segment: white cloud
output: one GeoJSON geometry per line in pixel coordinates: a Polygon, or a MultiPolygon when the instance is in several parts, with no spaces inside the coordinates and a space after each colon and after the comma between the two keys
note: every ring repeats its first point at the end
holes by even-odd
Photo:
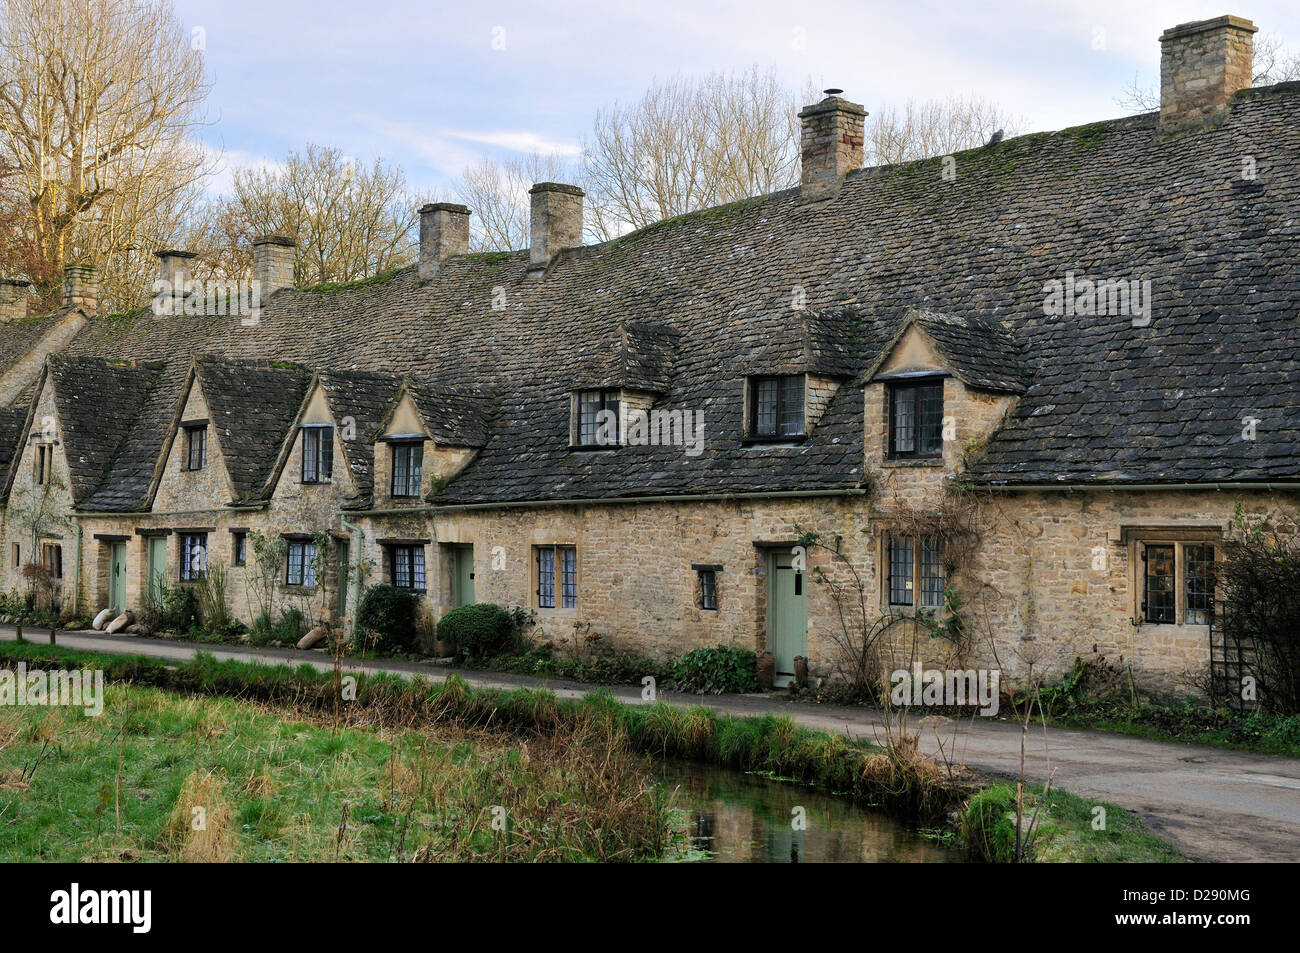
{"type": "Polygon", "coordinates": [[[538,153],[542,155],[576,156],[582,153],[582,147],[579,143],[556,140],[534,132],[526,131],[502,131],[488,132],[448,131],[447,135],[457,139],[524,153],[538,153]]]}

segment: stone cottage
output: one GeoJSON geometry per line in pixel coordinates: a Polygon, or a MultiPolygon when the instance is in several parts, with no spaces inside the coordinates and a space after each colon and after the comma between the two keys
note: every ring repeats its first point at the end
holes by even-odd
{"type": "Polygon", "coordinates": [[[802,655],[815,675],[831,675],[868,630],[884,652],[904,651],[919,630],[921,655],[1009,669],[1067,666],[1076,654],[1099,652],[1159,684],[1208,664],[1215,566],[1236,509],[1261,514],[1300,498],[1300,368],[1295,357],[1300,296],[1300,83],[1250,89],[1253,24],[1225,16],[1163,33],[1160,112],[1004,140],[948,157],[862,169],[864,108],[832,93],[804,110],[799,187],[679,217],[596,246],[581,246],[582,190],[553,182],[533,187],[530,248],[510,254],[468,254],[469,208],[443,203],[422,208],[418,265],[352,286],[293,287],[294,243],[272,235],[256,243],[254,273],[263,300],[253,315],[186,307],[186,254],[160,252],[161,272],[180,291],[174,307],[100,315],[90,268],[70,267],[62,309],[28,318],[22,285],[0,284],[0,461],[6,468],[2,582],[19,590],[28,564],[46,565],[65,603],[85,612],[142,605],[158,587],[192,583],[216,563],[228,571],[231,611],[250,620],[262,598],[251,534],[285,541],[271,598],[304,602],[319,616],[350,616],[365,585],[380,580],[420,592],[434,618],[455,605],[484,600],[536,611],[539,638],[661,656],[719,643],[773,651],[783,678],[802,655]]]}

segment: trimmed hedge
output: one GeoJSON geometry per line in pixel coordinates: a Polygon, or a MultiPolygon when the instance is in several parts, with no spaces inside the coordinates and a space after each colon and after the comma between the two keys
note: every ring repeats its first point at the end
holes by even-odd
{"type": "Polygon", "coordinates": [[[511,639],[512,626],[509,614],[499,606],[491,603],[477,603],[452,609],[438,621],[439,639],[451,642],[461,651],[473,657],[483,657],[495,655],[508,646],[511,639]]]}
{"type": "Polygon", "coordinates": [[[416,646],[419,597],[409,590],[386,584],[379,584],[367,588],[358,610],[354,639],[360,648],[373,648],[389,651],[408,651],[416,646]]]}

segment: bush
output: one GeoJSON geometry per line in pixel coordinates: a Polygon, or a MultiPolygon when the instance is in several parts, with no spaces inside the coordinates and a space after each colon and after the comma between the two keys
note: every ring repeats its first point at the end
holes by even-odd
{"type": "Polygon", "coordinates": [[[964,846],[974,859],[988,862],[1003,863],[1016,861],[1015,791],[1008,785],[999,783],[981,791],[972,797],[961,821],[961,838],[964,846]]]}
{"type": "Polygon", "coordinates": [[[385,584],[368,587],[361,601],[357,616],[354,638],[359,648],[374,648],[384,651],[404,652],[413,648],[417,639],[419,598],[412,591],[385,584]]]}
{"type": "Polygon", "coordinates": [[[674,668],[674,677],[678,688],[684,691],[709,693],[713,694],[755,692],[759,690],[756,671],[756,653],[751,650],[725,646],[718,646],[692,650],[679,657],[674,668]]]}
{"type": "Polygon", "coordinates": [[[156,598],[149,599],[141,613],[141,621],[151,630],[172,632],[179,635],[186,635],[199,624],[200,607],[197,595],[191,586],[178,585],[173,587],[163,587],[161,594],[156,598]]]}
{"type": "Polygon", "coordinates": [[[509,645],[514,629],[511,615],[499,606],[491,603],[477,603],[452,609],[438,621],[439,638],[456,644],[457,649],[472,657],[485,657],[497,654],[509,645]]]}

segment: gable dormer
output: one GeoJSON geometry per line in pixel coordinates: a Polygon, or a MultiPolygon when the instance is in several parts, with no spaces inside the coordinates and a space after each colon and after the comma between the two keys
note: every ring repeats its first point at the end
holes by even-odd
{"type": "Polygon", "coordinates": [[[1028,385],[1026,371],[1019,350],[1006,329],[987,321],[935,312],[909,310],[901,325],[860,379],[864,387],[866,468],[934,467],[950,475],[961,470],[994,431],[1028,385]]]}
{"type": "Polygon", "coordinates": [[[648,415],[670,388],[679,336],[676,330],[665,325],[639,321],[619,321],[614,335],[582,353],[581,371],[570,381],[569,402],[569,447],[584,450],[612,448],[626,444],[630,433],[634,443],[638,440],[639,429],[645,430],[648,415]]]}
{"type": "Polygon", "coordinates": [[[459,474],[485,444],[489,435],[489,396],[464,394],[434,385],[408,379],[404,382],[389,411],[377,430],[374,451],[375,497],[394,503],[417,503],[459,474]]]}

